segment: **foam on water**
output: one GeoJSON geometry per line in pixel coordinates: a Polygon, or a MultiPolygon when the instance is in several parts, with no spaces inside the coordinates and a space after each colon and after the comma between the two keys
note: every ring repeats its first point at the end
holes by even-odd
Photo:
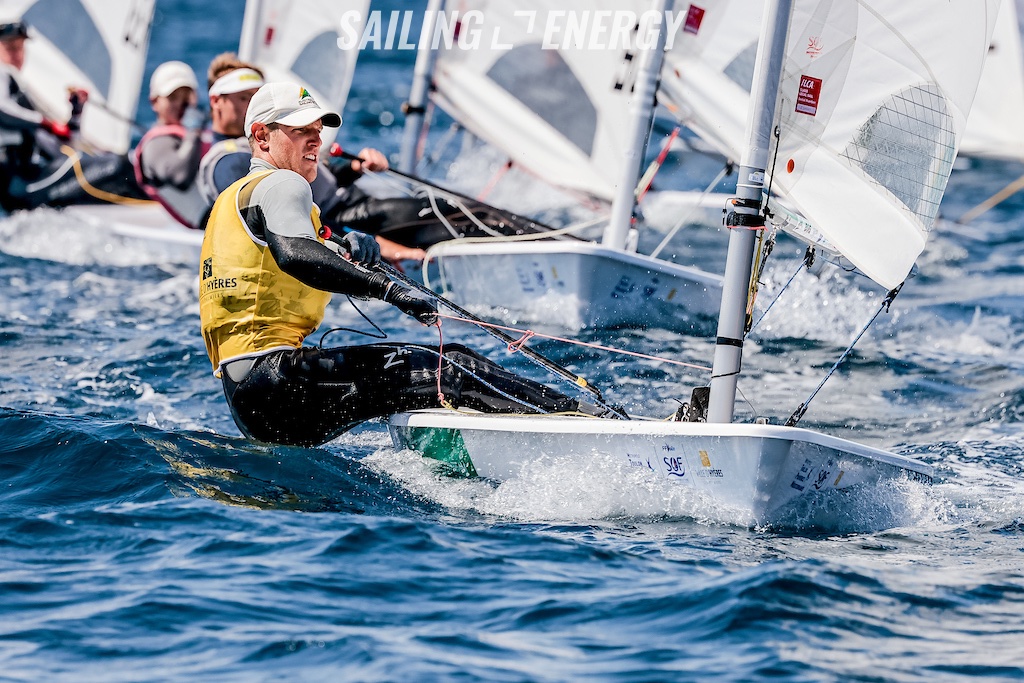
{"type": "Polygon", "coordinates": [[[41,259],[74,265],[103,265],[124,267],[170,263],[179,264],[196,264],[199,252],[198,247],[190,244],[178,244],[167,240],[132,237],[116,233],[110,226],[86,220],[61,210],[42,208],[27,212],[18,212],[7,217],[0,216],[0,249],[8,254],[25,258],[41,259]]]}
{"type": "MultiPolygon", "coordinates": [[[[630,523],[684,521],[701,525],[731,524],[742,514],[700,491],[655,477],[645,469],[631,467],[608,454],[594,453],[582,471],[578,459],[549,453],[529,460],[515,477],[498,483],[450,476],[440,464],[413,452],[382,448],[362,460],[375,470],[400,482],[403,487],[458,514],[471,513],[522,523],[578,523],[593,520],[630,523]]],[[[906,526],[937,523],[948,505],[932,498],[929,487],[920,483],[895,481],[865,491],[841,492],[815,498],[813,503],[793,506],[773,530],[798,529],[805,533],[860,533],[906,526]]]]}

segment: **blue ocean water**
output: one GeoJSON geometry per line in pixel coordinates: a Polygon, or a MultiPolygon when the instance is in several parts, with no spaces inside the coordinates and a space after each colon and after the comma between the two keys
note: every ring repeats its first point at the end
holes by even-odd
{"type": "MultiPolygon", "coordinates": [[[[52,211],[0,220],[0,546],[0,681],[302,680],[661,681],[1003,681],[1024,679],[1024,354],[1024,196],[1017,195],[966,227],[946,221],[935,231],[915,277],[813,404],[802,424],[926,460],[939,471],[935,486],[905,489],[869,509],[851,509],[841,523],[805,532],[723,525],[704,501],[644,502],[607,472],[566,470],[555,460],[503,485],[440,476],[427,462],[393,449],[383,425],[369,424],[320,449],[270,448],[242,440],[231,420],[199,337],[195,257],[156,245],[126,245],[52,211]]],[[[742,390],[751,411],[785,417],[811,390],[880,301],[862,282],[829,272],[798,278],[747,346],[742,390]]],[[[649,415],[670,415],[696,379],[665,366],[544,342],[538,348],[593,379],[613,401],[649,415]]],[[[407,92],[413,53],[380,51],[361,56],[343,133],[345,144],[396,151],[401,117],[386,126],[407,92]]],[[[234,48],[243,2],[159,1],[149,66],[183,57],[201,73],[214,53],[234,48]]],[[[942,212],[953,219],[1024,172],[1020,164],[970,161],[954,175],[942,212]]],[[[706,363],[709,340],[625,330],[585,334],[583,338],[647,353],[706,363]]],[[[473,329],[446,327],[446,339],[456,338],[539,380],[542,372],[473,329]]],[[[370,302],[362,307],[392,338],[437,340],[387,306],[370,302]]],[[[767,275],[766,297],[795,271],[803,250],[781,240],[767,275]]],[[[672,247],[687,255],[720,246],[720,233],[684,231],[672,247]]],[[[329,308],[329,326],[368,327],[342,298],[329,308]]],[[[671,199],[648,208],[654,224],[673,224],[671,199]]],[[[329,343],[360,343],[358,335],[338,331],[329,343]]],[[[521,200],[542,205],[547,198],[518,193],[521,200]]],[[[381,8],[420,9],[395,1],[381,8]]]]}

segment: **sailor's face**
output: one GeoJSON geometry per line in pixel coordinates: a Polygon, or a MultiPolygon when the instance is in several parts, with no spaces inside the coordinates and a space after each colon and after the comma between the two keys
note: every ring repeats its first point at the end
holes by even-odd
{"type": "Polygon", "coordinates": [[[25,46],[26,38],[19,36],[0,40],[0,61],[9,65],[18,70],[23,69],[25,58],[25,46]]]}
{"type": "Polygon", "coordinates": [[[254,88],[236,93],[210,96],[211,111],[215,129],[219,133],[236,137],[244,135],[244,120],[249,102],[258,89],[254,88]]]}
{"type": "Polygon", "coordinates": [[[322,142],[320,136],[323,126],[319,120],[307,126],[293,127],[279,124],[269,128],[269,153],[274,163],[278,168],[291,170],[297,173],[311,183],[317,177],[318,155],[322,142]]]}

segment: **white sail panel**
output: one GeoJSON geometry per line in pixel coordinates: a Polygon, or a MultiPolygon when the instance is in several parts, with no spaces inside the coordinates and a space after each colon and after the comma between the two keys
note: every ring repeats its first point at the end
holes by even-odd
{"type": "Polygon", "coordinates": [[[31,27],[31,38],[26,45],[26,62],[20,80],[35,104],[50,118],[65,122],[71,114],[67,88],[80,87],[89,91],[89,101],[84,110],[81,122],[81,139],[85,143],[107,151],[123,153],[128,151],[143,79],[154,0],[1,0],[0,6],[3,16],[21,16],[31,27]]]}
{"type": "Polygon", "coordinates": [[[955,0],[931,5],[926,13],[904,0],[861,0],[855,3],[826,0],[797,0],[794,6],[779,105],[782,131],[774,182],[794,205],[856,266],[881,285],[891,289],[904,280],[923,248],[938,210],[977,87],[1000,0],[955,0]]]}
{"type": "MultiPolygon", "coordinates": [[[[358,46],[343,50],[338,43],[350,37],[343,27],[360,34],[369,14],[369,0],[334,0],[327,2],[316,0],[247,0],[239,49],[239,58],[258,65],[269,81],[291,80],[303,84],[323,106],[342,112],[351,86],[358,55],[358,46]]],[[[326,143],[332,141],[337,130],[325,128],[323,137],[326,143]]]]}
{"type": "Polygon", "coordinates": [[[960,153],[969,156],[1024,160],[1024,53],[1021,46],[1021,29],[1018,22],[1022,0],[1002,0],[994,31],[978,90],[968,121],[967,128],[960,146],[960,153]]]}
{"type": "Polygon", "coordinates": [[[629,99],[638,61],[632,46],[612,45],[610,33],[593,29],[598,18],[609,23],[610,12],[642,14],[651,4],[637,0],[560,0],[556,3],[533,0],[464,0],[447,9],[445,20],[452,24],[461,17],[467,20],[464,29],[473,31],[472,47],[460,48],[458,42],[438,54],[434,78],[436,102],[475,135],[506,153],[515,163],[553,185],[609,201],[614,198],[617,174],[629,144],[629,99]],[[578,34],[580,42],[564,40],[571,22],[588,23],[578,34]],[[546,26],[556,27],[545,44],[546,26]]]}
{"type": "Polygon", "coordinates": [[[706,0],[702,2],[676,4],[676,12],[687,12],[687,17],[674,35],[666,56],[659,93],[661,100],[680,122],[686,125],[725,156],[738,161],[746,144],[746,119],[764,3],[747,0],[706,0]]]}

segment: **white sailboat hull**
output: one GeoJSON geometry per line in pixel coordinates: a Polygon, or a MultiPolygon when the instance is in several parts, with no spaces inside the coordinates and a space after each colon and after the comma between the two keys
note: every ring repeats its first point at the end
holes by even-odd
{"type": "Polygon", "coordinates": [[[156,245],[165,245],[198,258],[202,243],[204,231],[187,228],[172,218],[162,206],[156,202],[143,202],[138,204],[120,205],[109,204],[81,205],[66,207],[60,210],[67,215],[111,234],[126,243],[143,243],[149,246],[156,245]]]}
{"type": "Polygon", "coordinates": [[[596,457],[616,459],[621,469],[640,474],[636,494],[652,496],[648,510],[671,497],[673,486],[707,502],[724,522],[742,525],[790,524],[814,509],[815,503],[829,497],[842,496],[844,509],[861,497],[870,499],[884,482],[932,481],[932,467],[912,459],[801,428],[743,424],[714,424],[637,420],[628,421],[556,416],[493,416],[436,410],[397,414],[389,420],[389,430],[396,448],[409,449],[448,463],[455,471],[501,482],[521,476],[525,469],[543,458],[558,458],[561,473],[590,477],[596,457]]]}
{"type": "Polygon", "coordinates": [[[429,283],[444,290],[457,304],[473,309],[491,309],[487,312],[509,323],[541,323],[571,330],[617,327],[653,327],[707,334],[720,305],[722,278],[718,275],[637,254],[609,248],[593,243],[562,241],[466,243],[451,240],[430,250],[437,262],[429,283]]]}

